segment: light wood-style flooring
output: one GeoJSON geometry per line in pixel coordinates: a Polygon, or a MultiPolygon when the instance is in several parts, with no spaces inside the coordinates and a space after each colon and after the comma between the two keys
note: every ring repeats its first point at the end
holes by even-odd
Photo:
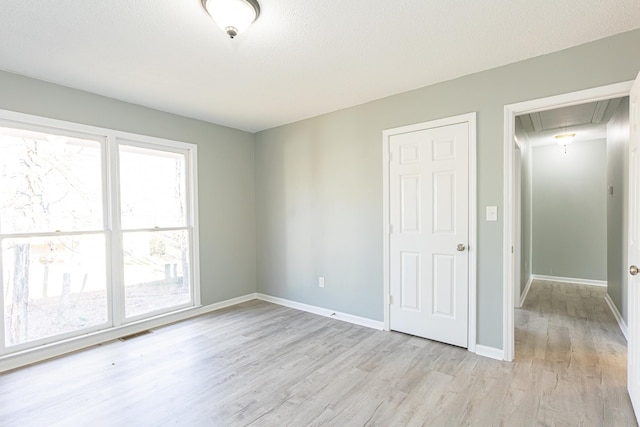
{"type": "Polygon", "coordinates": [[[523,309],[517,310],[516,361],[510,364],[474,355],[466,350],[394,332],[378,331],[256,300],[163,328],[126,341],[116,341],[0,375],[0,426],[295,426],[318,425],[345,426],[395,426],[416,425],[441,426],[632,426],[637,425],[626,390],[626,343],[604,300],[604,288],[535,282],[523,309]]]}

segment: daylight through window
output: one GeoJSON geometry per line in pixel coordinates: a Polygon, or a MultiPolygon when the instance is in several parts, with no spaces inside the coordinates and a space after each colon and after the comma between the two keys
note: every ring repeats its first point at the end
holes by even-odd
{"type": "Polygon", "coordinates": [[[194,228],[193,211],[195,193],[192,175],[196,148],[189,144],[105,131],[105,135],[80,132],[71,123],[68,130],[30,123],[0,122],[0,253],[2,288],[0,299],[4,325],[0,334],[0,355],[54,341],[120,325],[194,305],[194,228]]]}

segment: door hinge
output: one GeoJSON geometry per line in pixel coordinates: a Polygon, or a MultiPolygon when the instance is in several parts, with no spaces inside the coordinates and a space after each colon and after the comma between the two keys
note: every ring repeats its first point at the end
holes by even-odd
{"type": "Polygon", "coordinates": [[[511,248],[511,252],[513,255],[514,251],[514,246],[512,246],[511,248]]]}
{"type": "Polygon", "coordinates": [[[391,295],[389,295],[389,304],[392,305],[393,303],[393,296],[391,295]]]}
{"type": "Polygon", "coordinates": [[[393,233],[393,227],[390,223],[388,226],[388,233],[389,235],[393,233]]]}

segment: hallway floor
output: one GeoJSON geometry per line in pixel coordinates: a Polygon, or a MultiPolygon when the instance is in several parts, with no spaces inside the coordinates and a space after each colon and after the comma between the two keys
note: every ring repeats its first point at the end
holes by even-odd
{"type": "Polygon", "coordinates": [[[606,288],[602,287],[576,285],[545,281],[534,281],[523,307],[516,310],[516,353],[510,394],[525,416],[536,420],[536,425],[625,426],[637,425],[626,389],[626,341],[605,300],[606,288]]]}

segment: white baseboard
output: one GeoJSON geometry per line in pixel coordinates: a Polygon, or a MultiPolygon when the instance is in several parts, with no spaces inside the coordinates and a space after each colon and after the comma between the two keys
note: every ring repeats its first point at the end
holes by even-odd
{"type": "Polygon", "coordinates": [[[610,294],[605,294],[605,300],[618,324],[622,333],[628,342],[628,334],[627,336],[628,329],[626,324],[623,318],[609,295],[610,294]]]}
{"type": "Polygon", "coordinates": [[[191,307],[171,313],[162,315],[136,322],[95,332],[30,349],[20,351],[0,357],[0,372],[2,372],[24,366],[75,351],[154,328],[166,325],[255,299],[257,294],[253,293],[209,305],[196,307],[191,307]]]}
{"type": "Polygon", "coordinates": [[[585,285],[606,287],[608,281],[577,278],[541,275],[533,274],[532,276],[533,280],[553,281],[556,282],[573,284],[580,285],[585,285]]]}
{"type": "Polygon", "coordinates": [[[530,275],[526,285],[523,293],[521,294],[521,298],[519,303],[519,307],[522,307],[530,290],[532,282],[534,281],[533,276],[530,275]]]}
{"type": "Polygon", "coordinates": [[[478,344],[477,343],[475,354],[481,356],[490,358],[502,361],[504,360],[504,350],[495,348],[478,344]]]}
{"type": "Polygon", "coordinates": [[[285,299],[264,294],[258,293],[256,298],[264,301],[315,314],[358,325],[380,330],[384,330],[384,322],[361,317],[319,307],[285,299]]]}
{"type": "MultiPolygon", "coordinates": [[[[378,330],[384,330],[384,322],[361,317],[335,311],[319,307],[285,299],[264,294],[258,293],[256,298],[264,301],[307,312],[318,315],[335,319],[378,330]]],[[[503,350],[481,345],[475,345],[475,349],[469,347],[469,351],[481,356],[499,360],[504,360],[504,355],[503,350]]]]}

